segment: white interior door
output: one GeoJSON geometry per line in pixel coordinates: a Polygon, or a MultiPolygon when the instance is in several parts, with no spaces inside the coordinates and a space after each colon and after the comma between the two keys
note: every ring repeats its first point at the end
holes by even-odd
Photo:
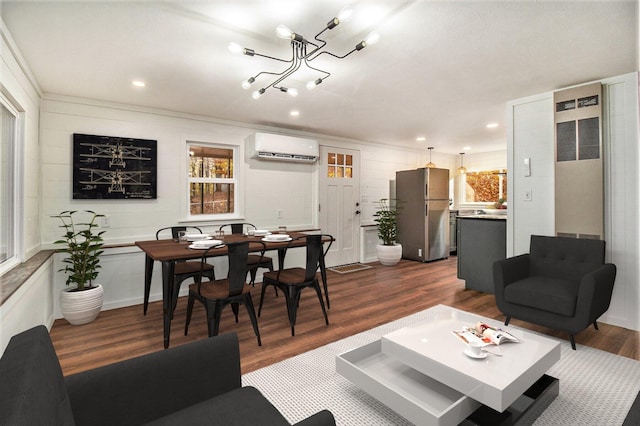
{"type": "Polygon", "coordinates": [[[323,232],[334,236],[336,240],[327,256],[327,266],[333,266],[357,262],[359,258],[360,188],[360,151],[327,146],[320,146],[319,213],[319,224],[323,232]]]}

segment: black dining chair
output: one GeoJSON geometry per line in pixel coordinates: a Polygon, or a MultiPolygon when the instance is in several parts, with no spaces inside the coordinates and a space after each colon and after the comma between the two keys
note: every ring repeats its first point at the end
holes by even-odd
{"type": "MultiPolygon", "coordinates": [[[[189,278],[193,278],[196,282],[200,277],[202,268],[204,271],[203,275],[214,281],[215,277],[214,265],[207,263],[203,266],[200,261],[178,261],[175,265],[173,285],[171,318],[173,318],[173,314],[176,308],[178,297],[182,282],[189,278]]],[[[179,231],[198,233],[202,234],[201,228],[193,226],[175,226],[159,229],[156,233],[156,240],[160,239],[161,235],[167,233],[170,229],[172,238],[177,241],[179,231]]],[[[144,305],[144,312],[146,315],[150,291],[150,284],[145,286],[144,305]]]]}
{"type": "Polygon", "coordinates": [[[326,325],[329,324],[324,302],[318,278],[318,273],[324,253],[323,248],[323,238],[327,235],[317,234],[298,237],[288,243],[287,249],[296,241],[302,239],[306,239],[306,263],[305,268],[297,267],[268,272],[263,275],[263,282],[259,307],[258,316],[260,316],[266,288],[271,285],[282,290],[285,294],[288,317],[290,323],[292,336],[295,336],[295,326],[301,291],[307,288],[312,288],[315,290],[322,309],[326,325]]]}
{"type": "MultiPolygon", "coordinates": [[[[265,256],[263,251],[260,255],[254,254],[249,254],[247,262],[251,279],[250,280],[250,284],[254,287],[258,268],[268,269],[270,271],[274,270],[272,258],[265,256]]],[[[249,229],[256,230],[256,226],[250,223],[231,223],[229,224],[224,224],[219,227],[220,230],[225,230],[230,229],[232,234],[241,234],[246,233],[249,229]]]]}
{"type": "MultiPolygon", "coordinates": [[[[240,304],[244,305],[248,312],[253,328],[258,340],[258,345],[261,346],[261,339],[254,307],[251,295],[252,286],[246,284],[246,279],[248,270],[247,261],[249,250],[249,245],[262,245],[262,251],[266,245],[262,242],[244,242],[228,243],[229,272],[227,278],[218,280],[206,281],[202,279],[189,286],[189,295],[185,328],[185,335],[187,335],[195,301],[197,300],[205,306],[209,337],[218,335],[221,315],[225,307],[231,303],[236,322],[238,322],[238,313],[240,304]]],[[[209,251],[216,250],[217,245],[206,250],[202,257],[203,273],[209,251]]]]}

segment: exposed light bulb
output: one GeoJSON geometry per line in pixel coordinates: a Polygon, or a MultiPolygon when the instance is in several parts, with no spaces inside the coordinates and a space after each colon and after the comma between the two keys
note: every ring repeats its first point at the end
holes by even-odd
{"type": "Polygon", "coordinates": [[[367,46],[372,45],[378,42],[380,37],[378,33],[374,31],[369,34],[366,39],[357,44],[355,48],[357,51],[361,50],[367,46]]]}
{"type": "Polygon", "coordinates": [[[344,22],[350,19],[353,13],[353,9],[349,6],[348,5],[342,8],[342,9],[337,16],[337,18],[340,22],[344,22]]]}
{"type": "Polygon", "coordinates": [[[374,31],[370,33],[365,40],[364,40],[367,46],[369,46],[375,44],[379,41],[380,37],[379,33],[378,33],[374,31]]]}
{"type": "Polygon", "coordinates": [[[266,89],[262,88],[258,90],[253,92],[252,95],[253,99],[258,99],[264,94],[265,90],[266,89]]]}
{"type": "Polygon", "coordinates": [[[245,90],[249,89],[254,82],[255,82],[255,78],[253,77],[248,78],[250,79],[245,80],[241,83],[241,87],[245,90]]]}
{"type": "Polygon", "coordinates": [[[286,39],[291,39],[291,37],[293,33],[289,28],[284,25],[281,24],[276,27],[276,35],[281,38],[286,39]]]}
{"type": "Polygon", "coordinates": [[[307,89],[309,90],[313,90],[317,85],[321,84],[323,80],[320,78],[318,78],[318,79],[310,81],[306,84],[307,89]]]}
{"type": "Polygon", "coordinates": [[[235,54],[239,54],[243,53],[243,47],[239,45],[240,44],[234,42],[230,42],[228,46],[228,50],[232,53],[235,54]]]}

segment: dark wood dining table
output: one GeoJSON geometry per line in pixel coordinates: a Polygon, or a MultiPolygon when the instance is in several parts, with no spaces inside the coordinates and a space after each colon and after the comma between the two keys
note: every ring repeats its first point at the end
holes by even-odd
{"type": "MultiPolygon", "coordinates": [[[[164,349],[169,347],[171,321],[172,317],[172,298],[174,282],[175,263],[182,260],[202,259],[203,250],[189,248],[190,243],[181,243],[171,239],[162,239],[160,240],[136,241],[135,245],[145,253],[145,294],[149,294],[153,271],[154,262],[159,261],[162,265],[162,288],[164,343],[164,349]]],[[[279,269],[283,269],[286,250],[290,247],[304,247],[307,242],[303,239],[295,240],[298,237],[309,235],[306,232],[287,232],[294,240],[290,242],[286,241],[279,242],[271,241],[265,241],[267,250],[276,250],[278,254],[278,261],[279,269]]],[[[223,237],[224,243],[247,241],[251,242],[261,241],[263,237],[253,237],[240,234],[228,234],[223,237]]],[[[326,271],[324,257],[322,255],[320,263],[321,277],[323,281],[327,305],[329,302],[327,288],[326,271]]],[[[209,251],[207,257],[227,256],[228,252],[227,247],[223,246],[209,251]]],[[[249,244],[249,251],[258,252],[264,248],[261,244],[249,244]]],[[[149,299],[145,297],[143,312],[146,314],[149,299]]]]}

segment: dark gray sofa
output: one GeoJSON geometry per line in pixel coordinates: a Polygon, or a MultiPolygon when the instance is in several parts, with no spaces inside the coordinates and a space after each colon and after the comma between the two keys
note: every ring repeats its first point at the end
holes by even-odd
{"type": "Polygon", "coordinates": [[[572,346],[575,351],[575,334],[583,330],[591,324],[597,329],[597,319],[609,309],[616,273],[616,265],[605,263],[605,242],[600,240],[582,239],[531,235],[529,253],[494,262],[493,269],[496,301],[498,308],[506,315],[506,326],[512,317],[543,326],[569,332],[572,346]]]}
{"type": "MultiPolygon", "coordinates": [[[[0,424],[16,426],[49,425],[135,425],[142,424],[165,425],[290,425],[269,401],[255,387],[241,387],[240,359],[237,335],[225,334],[80,373],[64,377],[47,330],[44,326],[38,326],[12,337],[0,361],[0,424]]],[[[336,425],[333,415],[326,409],[300,422],[300,426],[336,425]]]]}
{"type": "Polygon", "coordinates": [[[622,426],[636,426],[640,425],[640,391],[636,397],[624,421],[622,426]]]}

